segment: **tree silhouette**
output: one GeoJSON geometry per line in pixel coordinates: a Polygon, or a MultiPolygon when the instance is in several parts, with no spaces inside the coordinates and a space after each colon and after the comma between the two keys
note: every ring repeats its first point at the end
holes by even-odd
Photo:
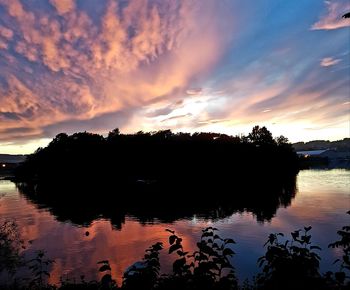
{"type": "Polygon", "coordinates": [[[249,142],[253,143],[257,145],[276,145],[276,143],[273,138],[271,133],[265,126],[263,127],[255,126],[254,128],[253,126],[252,132],[248,134],[247,138],[249,142]]]}
{"type": "Polygon", "coordinates": [[[120,131],[119,128],[116,128],[114,129],[108,133],[107,141],[108,140],[112,140],[120,135],[120,131]]]}
{"type": "Polygon", "coordinates": [[[341,17],[344,18],[350,18],[350,12],[346,13],[341,17]]]}

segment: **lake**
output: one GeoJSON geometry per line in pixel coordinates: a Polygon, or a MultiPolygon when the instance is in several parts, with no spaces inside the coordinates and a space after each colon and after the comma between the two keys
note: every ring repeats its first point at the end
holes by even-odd
{"type": "Polygon", "coordinates": [[[170,268],[171,262],[167,253],[169,233],[164,229],[171,229],[184,239],[183,245],[186,251],[194,250],[203,228],[210,226],[214,226],[220,230],[219,234],[223,237],[232,238],[238,243],[233,248],[236,253],[232,261],[236,267],[238,276],[241,282],[246,278],[250,278],[258,271],[257,260],[265,251],[263,245],[267,239],[268,234],[274,232],[282,232],[289,236],[291,231],[307,226],[312,225],[312,241],[321,247],[321,271],[337,270],[337,266],[332,265],[333,261],[340,255],[340,251],[336,249],[327,249],[328,244],[338,239],[336,231],[344,225],[349,224],[350,216],[345,214],[350,208],[350,170],[332,169],[334,170],[303,170],[298,174],[296,194],[289,205],[279,207],[275,215],[267,221],[258,221],[256,215],[248,211],[240,211],[224,218],[212,219],[198,215],[178,219],[169,223],[155,219],[144,219],[140,220],[138,216],[126,214],[119,227],[109,219],[96,217],[91,223],[82,225],[57,217],[52,210],[44,205],[35,203],[19,192],[14,183],[4,180],[0,180],[0,222],[10,219],[14,220],[18,224],[21,237],[27,244],[27,248],[23,252],[27,258],[33,257],[35,251],[42,249],[46,251],[47,257],[55,261],[50,270],[50,283],[59,283],[60,277],[79,280],[80,275],[85,275],[87,280],[99,278],[97,261],[108,259],[112,268],[112,273],[120,285],[122,274],[127,267],[143,257],[144,252],[151,244],[160,241],[166,246],[161,257],[161,262],[165,269],[170,268]]]}

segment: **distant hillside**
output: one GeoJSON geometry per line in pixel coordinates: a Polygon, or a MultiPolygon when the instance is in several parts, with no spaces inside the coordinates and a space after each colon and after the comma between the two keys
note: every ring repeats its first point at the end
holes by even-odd
{"type": "Polygon", "coordinates": [[[333,141],[320,140],[316,140],[308,142],[298,142],[293,144],[293,148],[294,147],[296,151],[320,150],[325,149],[334,149],[340,151],[346,151],[350,150],[350,138],[344,138],[343,140],[333,141]]]}
{"type": "Polygon", "coordinates": [[[4,154],[0,154],[0,163],[19,163],[24,161],[27,156],[27,155],[19,155],[4,154]]]}

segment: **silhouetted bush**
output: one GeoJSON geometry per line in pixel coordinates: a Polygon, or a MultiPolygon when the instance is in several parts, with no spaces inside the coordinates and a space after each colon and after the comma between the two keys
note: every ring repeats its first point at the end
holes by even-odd
{"type": "MultiPolygon", "coordinates": [[[[350,260],[350,225],[341,227],[343,228],[337,232],[341,239],[332,243],[327,247],[336,248],[341,248],[343,253],[342,258],[337,260],[333,263],[339,263],[340,265],[339,271],[334,273],[328,273],[328,278],[332,279],[339,288],[342,289],[346,287],[350,289],[350,260]]],[[[350,215],[350,210],[346,213],[350,215]]]]}
{"type": "Polygon", "coordinates": [[[0,224],[0,273],[4,271],[11,275],[15,272],[16,268],[20,266],[23,262],[20,253],[21,248],[24,246],[24,242],[20,238],[18,230],[17,225],[14,221],[10,220],[6,220],[0,224]]]}
{"type": "Polygon", "coordinates": [[[98,271],[104,274],[100,281],[94,281],[86,282],[83,275],[80,282],[65,280],[61,280],[61,285],[49,285],[46,278],[50,275],[47,268],[54,262],[46,258],[44,252],[39,251],[36,257],[27,263],[33,275],[28,283],[3,285],[2,289],[59,289],[63,290],[78,289],[92,289],[162,290],[268,290],[293,289],[308,290],[345,290],[350,289],[349,270],[349,226],[345,226],[338,232],[342,239],[331,244],[330,247],[338,247],[344,249],[339,272],[328,272],[322,275],[319,270],[319,262],[321,258],[316,254],[322,249],[311,243],[311,226],[291,233],[292,240],[286,240],[283,233],[270,234],[266,243],[266,253],[258,261],[259,265],[262,270],[252,282],[246,281],[240,286],[235,274],[235,269],[232,263],[232,258],[235,254],[231,247],[236,243],[233,239],[220,237],[216,228],[210,227],[204,229],[195,251],[190,253],[182,246],[182,239],[174,231],[167,229],[170,234],[168,253],[175,256],[171,274],[161,274],[161,265],[159,259],[159,253],[164,248],[161,242],[156,243],[146,250],[143,260],[136,262],[125,271],[122,285],[117,285],[111,274],[111,268],[108,260],[98,262],[98,271]]]}
{"type": "Polygon", "coordinates": [[[50,289],[54,288],[53,286],[48,284],[46,279],[50,277],[49,269],[50,265],[55,262],[54,261],[45,257],[45,252],[40,250],[36,254],[34,258],[29,260],[26,264],[29,269],[31,272],[31,278],[27,280],[29,280],[29,285],[28,285],[30,289],[50,289]]]}
{"type": "Polygon", "coordinates": [[[297,230],[291,233],[292,240],[279,241],[285,235],[282,233],[270,234],[265,246],[267,246],[266,254],[258,260],[260,267],[263,267],[263,272],[258,277],[258,284],[261,289],[314,289],[321,289],[323,282],[321,275],[319,272],[319,265],[320,257],[317,252],[321,250],[321,248],[312,244],[310,231],[312,226],[306,227],[302,230],[297,230]]]}

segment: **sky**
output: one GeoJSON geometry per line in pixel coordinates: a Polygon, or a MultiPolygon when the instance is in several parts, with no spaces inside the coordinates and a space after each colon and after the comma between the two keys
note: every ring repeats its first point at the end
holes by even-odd
{"type": "Polygon", "coordinates": [[[342,19],[342,15],[350,10],[350,2],[346,0],[321,1],[317,0],[244,0],[11,0],[0,0],[0,153],[30,153],[40,146],[45,146],[57,133],[86,131],[104,134],[117,127],[124,133],[170,129],[175,132],[219,132],[233,135],[248,134],[254,125],[266,126],[275,136],[283,135],[293,142],[321,139],[334,140],[350,137],[350,19],[342,19]]]}

